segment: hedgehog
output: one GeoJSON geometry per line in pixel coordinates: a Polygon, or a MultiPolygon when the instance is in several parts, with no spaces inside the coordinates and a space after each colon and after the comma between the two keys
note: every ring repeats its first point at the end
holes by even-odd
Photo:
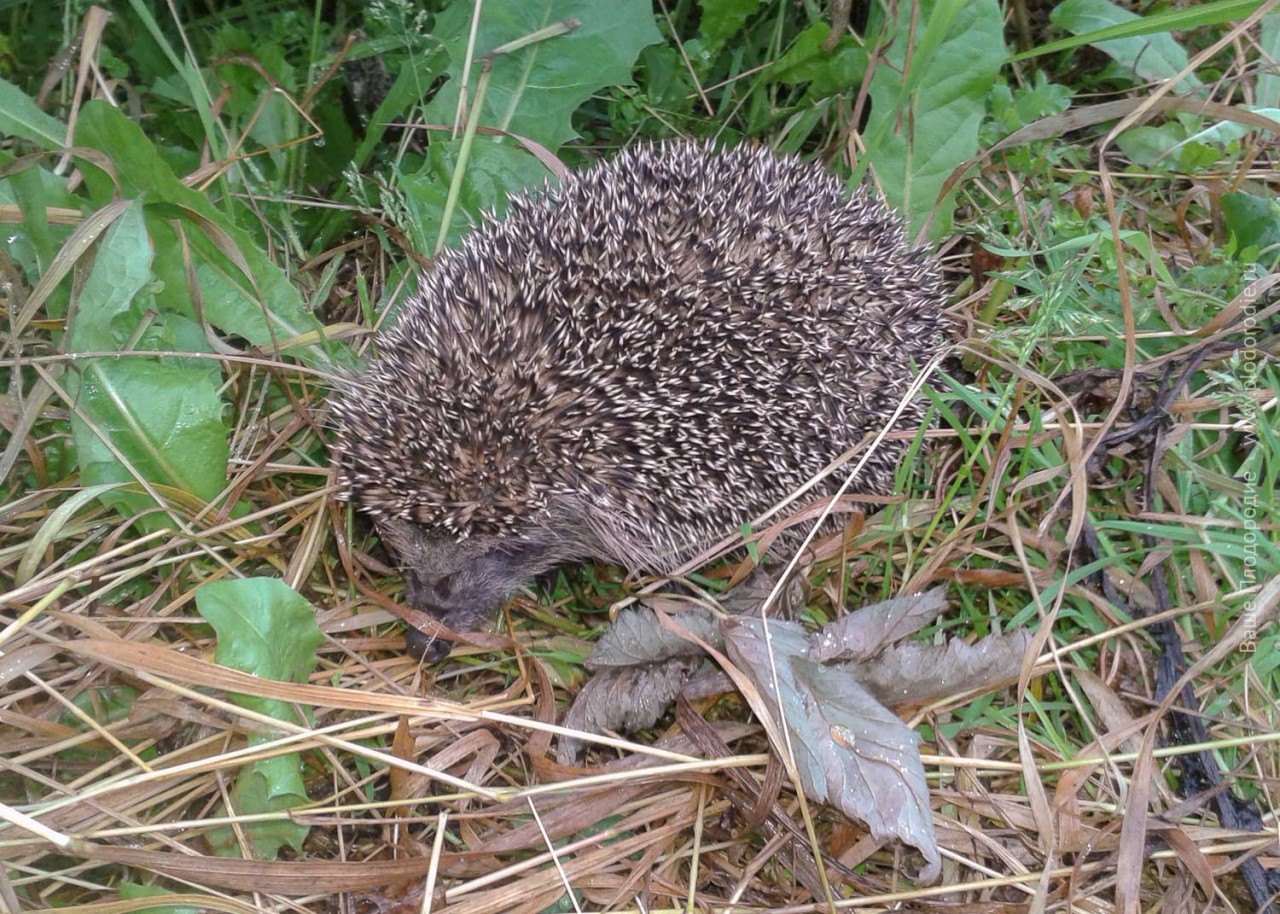
{"type": "MultiPolygon", "coordinates": [[[[631,148],[540,190],[511,197],[503,217],[485,216],[456,249],[443,253],[390,327],[376,337],[377,358],[334,397],[339,495],[369,514],[403,567],[406,603],[458,631],[473,631],[517,588],[561,563],[598,559],[660,576],[773,506],[889,420],[918,370],[948,344],[940,270],[926,251],[909,246],[902,221],[865,187],[852,191],[820,165],[744,145],[727,151],[685,141],[631,148]]],[[[853,492],[888,492],[907,443],[886,441],[863,467],[853,492]]],[[[448,642],[412,639],[410,650],[433,661],[447,654],[448,642]]],[[[907,405],[902,424],[920,424],[927,410],[918,397],[907,405]]],[[[830,495],[838,480],[815,490],[830,495]]]]}

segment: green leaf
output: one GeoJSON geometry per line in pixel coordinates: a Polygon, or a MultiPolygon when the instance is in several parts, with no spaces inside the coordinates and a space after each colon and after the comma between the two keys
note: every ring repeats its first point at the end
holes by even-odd
{"type": "Polygon", "coordinates": [[[1002,137],[1043,118],[1061,114],[1070,107],[1072,93],[1069,87],[1051,82],[1043,71],[1036,70],[1033,80],[1013,90],[1003,82],[994,83],[989,99],[993,121],[1002,129],[1002,137]]]}
{"type": "MultiPolygon", "coordinates": [[[[92,688],[78,694],[73,700],[74,705],[87,716],[101,724],[111,724],[124,719],[131,713],[138,696],[138,690],[132,687],[124,685],[92,688]]],[[[66,712],[61,723],[78,729],[87,729],[75,715],[66,712]]]]}
{"type": "MultiPolygon", "coordinates": [[[[142,478],[155,485],[190,494],[203,503],[212,501],[225,487],[228,456],[227,430],[222,418],[223,405],[207,367],[169,359],[158,360],[135,357],[120,360],[96,359],[87,366],[78,382],[68,375],[68,386],[77,406],[72,417],[73,438],[79,462],[81,484],[86,486],[132,481],[136,478],[116,456],[119,452],[142,478]]],[[[104,502],[119,507],[126,516],[154,508],[156,503],[147,493],[116,490],[102,495],[104,502]]],[[[141,521],[145,530],[155,530],[173,525],[153,512],[141,521]]]]}
{"type": "MultiPolygon", "coordinates": [[[[1082,234],[1051,245],[1041,246],[1033,250],[990,244],[983,245],[991,252],[1010,258],[1044,257],[1054,270],[1064,270],[1071,261],[1079,259],[1079,252],[1093,249],[1114,252],[1114,240],[1109,230],[1082,234]]],[[[1146,232],[1131,229],[1119,231],[1120,242],[1131,246],[1143,256],[1149,269],[1162,281],[1174,287],[1178,284],[1146,232]]]]}
{"type": "MultiPolygon", "coordinates": [[[[149,483],[192,495],[201,502],[211,502],[227,483],[227,429],[221,420],[223,405],[217,393],[221,377],[217,365],[133,357],[87,362],[83,375],[68,375],[67,387],[76,404],[71,426],[83,485],[133,482],[130,466],[149,483]]],[[[146,303],[137,300],[151,278],[151,242],[141,202],[134,201],[123,208],[100,239],[68,324],[67,347],[69,352],[102,352],[120,349],[144,327],[148,337],[204,343],[201,334],[182,333],[179,315],[144,315],[146,303]]],[[[116,488],[101,495],[102,501],[130,516],[149,511],[140,523],[146,531],[170,526],[170,519],[150,511],[157,505],[148,493],[116,488]]]]}
{"type": "MultiPolygon", "coordinates": [[[[76,145],[95,148],[113,160],[125,198],[144,198],[150,214],[184,222],[198,277],[213,288],[202,288],[205,318],[217,328],[268,349],[296,338],[315,339],[323,333],[323,326],[305,309],[300,295],[287,276],[256,245],[249,235],[213,206],[204,195],[182,184],[138,125],[104,102],[92,101],[83,106],[76,130],[76,145]]],[[[148,219],[156,256],[155,271],[164,281],[170,296],[185,288],[187,250],[163,220],[148,219]]],[[[293,349],[304,362],[321,368],[354,367],[355,361],[348,350],[335,344],[319,343],[293,349]]],[[[83,161],[86,181],[103,204],[115,193],[114,187],[91,162],[83,161]]],[[[195,315],[195,306],[189,303],[180,309],[189,316],[195,315]]]]}
{"type": "Polygon", "coordinates": [[[867,156],[889,201],[907,220],[912,233],[919,231],[937,203],[937,213],[930,224],[930,236],[936,238],[949,231],[954,204],[952,195],[938,204],[937,197],[953,170],[976,154],[979,128],[985,113],[987,98],[1004,59],[1002,18],[997,0],[975,0],[969,3],[923,0],[917,27],[925,29],[918,39],[911,32],[914,4],[901,3],[895,40],[873,74],[870,90],[872,108],[866,130],[867,156]],[[907,68],[907,50],[911,47],[911,63],[907,68]]]}
{"type": "MultiPolygon", "coordinates": [[[[0,249],[33,279],[42,276],[54,259],[62,243],[73,231],[71,227],[51,224],[48,219],[48,213],[58,208],[78,209],[83,201],[68,192],[66,179],[33,164],[0,180],[0,202],[18,204],[23,217],[20,222],[6,226],[4,232],[0,232],[0,249]]],[[[58,317],[64,315],[68,293],[64,287],[54,291],[43,307],[47,315],[58,317]]],[[[0,164],[7,164],[7,158],[0,155],[0,164]]]]}
{"type": "Polygon", "coordinates": [[[109,351],[119,349],[132,335],[133,327],[115,325],[117,320],[129,312],[136,296],[151,279],[152,250],[141,203],[134,200],[109,227],[97,244],[92,267],[76,301],[76,307],[67,332],[67,349],[77,352],[109,351]]]}
{"type": "MultiPolygon", "coordinates": [[[[1260,128],[1233,121],[1221,121],[1192,135],[1182,142],[1187,143],[1197,143],[1223,146],[1239,139],[1260,128]]],[[[1265,108],[1241,105],[1240,108],[1263,116],[1280,123],[1280,108],[1265,108]]]]}
{"type": "MultiPolygon", "coordinates": [[[[461,194],[449,226],[447,243],[456,245],[485,211],[501,214],[510,195],[526,187],[541,186],[550,174],[534,156],[509,142],[496,142],[484,137],[475,137],[461,194]]],[[[430,145],[423,167],[416,174],[400,176],[398,182],[410,211],[415,249],[428,255],[433,251],[443,217],[450,181],[455,169],[462,140],[437,139],[430,145]]]]}
{"type": "MultiPolygon", "coordinates": [[[[1135,37],[1176,30],[1180,31],[1241,20],[1253,14],[1261,4],[1261,0],[1214,0],[1214,2],[1190,4],[1185,8],[1171,9],[1148,16],[1128,19],[1068,38],[1045,44],[1013,56],[1011,60],[1017,61],[1112,39],[1135,37]]],[[[1274,12],[1264,19],[1264,30],[1267,18],[1277,16],[1274,12]]],[[[1266,103],[1259,97],[1259,103],[1266,103]]]]}
{"type": "Polygon", "coordinates": [[[830,26],[824,22],[817,22],[801,33],[786,53],[780,57],[769,71],[769,77],[790,85],[809,83],[810,95],[820,98],[828,97],[857,84],[866,71],[867,53],[852,38],[844,37],[832,51],[825,50],[823,46],[830,33],[830,26]]]}
{"type": "Polygon", "coordinates": [[[1157,126],[1141,125],[1125,131],[1116,138],[1117,145],[1128,160],[1138,165],[1147,166],[1153,165],[1167,156],[1182,142],[1185,133],[1180,123],[1174,121],[1157,126]]]}
{"type": "Polygon", "coordinates": [[[1256,260],[1266,264],[1274,264],[1280,255],[1280,204],[1276,200],[1243,193],[1224,194],[1221,203],[1226,226],[1236,242],[1237,257],[1251,261],[1256,260]]]}
{"type": "Polygon", "coordinates": [[[709,51],[719,49],[729,39],[735,37],[749,19],[760,8],[760,0],[703,0],[699,30],[709,51]]]}
{"type": "MultiPolygon", "coordinates": [[[[480,58],[504,44],[522,38],[561,21],[576,20],[578,25],[566,34],[538,41],[494,59],[479,124],[526,136],[553,150],[578,136],[571,123],[571,114],[600,88],[629,82],[639,50],[661,40],[653,19],[653,7],[644,0],[498,0],[487,0],[482,7],[476,35],[475,59],[469,85],[472,94],[480,74],[480,58]]],[[[427,123],[446,125],[454,124],[474,5],[470,0],[456,0],[437,18],[436,33],[446,37],[450,78],[425,110],[427,123]]]]}
{"type": "MultiPolygon", "coordinates": [[[[1142,32],[1143,37],[1108,37],[1145,24],[1141,17],[1106,0],[1065,0],[1054,8],[1050,16],[1052,22],[1102,51],[1143,80],[1166,81],[1173,78],[1189,64],[1186,52],[1165,30],[1174,26],[1164,25],[1160,28],[1142,32]]],[[[1200,87],[1202,83],[1192,74],[1187,74],[1180,79],[1177,85],[1182,92],[1190,92],[1200,87]]]]}
{"type": "Polygon", "coordinates": [[[67,126],[60,121],[42,111],[33,100],[12,83],[0,78],[0,137],[17,137],[36,144],[46,151],[55,151],[64,148],[66,144],[67,126]]]}
{"type": "MultiPolygon", "coordinates": [[[[217,637],[216,663],[266,679],[301,682],[316,668],[316,649],[323,639],[309,602],[282,582],[271,577],[209,582],[196,588],[197,611],[213,626],[217,637]]],[[[290,809],[308,802],[299,754],[291,753],[257,761],[240,770],[231,795],[235,812],[242,815],[290,809]]],[[[300,850],[309,828],[286,820],[248,823],[242,828],[256,856],[270,860],[284,844],[300,850]]],[[[276,719],[297,722],[297,714],[291,703],[246,695],[232,695],[237,704],[276,719]]],[[[219,855],[235,855],[237,848],[231,829],[220,829],[209,838],[219,855]]],[[[251,745],[267,742],[271,737],[257,733],[249,738],[251,745]]]]}
{"type": "MultiPolygon", "coordinates": [[[[244,767],[238,774],[232,789],[232,801],[235,812],[241,815],[287,810],[308,803],[308,798],[300,769],[301,758],[296,752],[254,762],[244,767]]],[[[301,849],[310,827],[285,819],[271,821],[251,822],[241,826],[256,859],[274,859],[280,848],[287,845],[297,851],[301,849]]],[[[230,828],[218,830],[209,836],[210,844],[220,856],[239,856],[238,847],[230,828]]]]}
{"type": "MultiPolygon", "coordinates": [[[[217,636],[216,663],[268,680],[303,682],[316,665],[316,649],[323,640],[310,604],[292,588],[272,577],[207,582],[196,589],[197,610],[213,627],[217,636]]],[[[290,704],[241,695],[237,700],[242,706],[285,720],[297,720],[290,704]]]]}

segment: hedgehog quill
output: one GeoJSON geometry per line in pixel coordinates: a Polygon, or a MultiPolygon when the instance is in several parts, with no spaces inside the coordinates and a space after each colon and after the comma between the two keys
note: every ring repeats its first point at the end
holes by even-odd
{"type": "MultiPolygon", "coordinates": [[[[864,188],[847,194],[840,180],[818,165],[743,147],[727,151],[681,142],[630,150],[572,175],[561,185],[511,199],[503,219],[488,219],[435,264],[391,328],[379,334],[376,360],[335,396],[336,453],[342,494],[371,516],[403,566],[408,604],[463,632],[491,619],[504,597],[535,576],[561,563],[595,558],[659,575],[775,504],[888,420],[920,367],[947,345],[939,270],[924,252],[909,247],[901,220],[864,188]]],[[[906,443],[885,441],[854,483],[859,493],[888,491],[906,443]]],[[[415,652],[439,660],[448,644],[410,642],[415,652]]],[[[903,426],[922,421],[924,404],[916,401],[904,413],[903,426]]]]}

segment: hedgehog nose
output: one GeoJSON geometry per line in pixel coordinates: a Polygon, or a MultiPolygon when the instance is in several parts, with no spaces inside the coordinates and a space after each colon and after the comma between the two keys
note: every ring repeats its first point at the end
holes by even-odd
{"type": "Polygon", "coordinates": [[[436,663],[444,659],[449,653],[452,646],[450,642],[444,639],[432,636],[422,632],[411,626],[406,629],[406,650],[407,654],[417,660],[430,664],[436,663]]]}

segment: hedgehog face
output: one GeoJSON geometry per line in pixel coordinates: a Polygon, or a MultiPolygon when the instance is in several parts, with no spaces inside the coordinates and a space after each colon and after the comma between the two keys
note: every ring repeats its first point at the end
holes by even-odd
{"type": "MultiPolygon", "coordinates": [[[[408,605],[437,619],[455,631],[470,631],[489,626],[499,605],[511,592],[553,564],[536,535],[525,537],[477,536],[462,540],[433,534],[430,528],[395,519],[379,519],[378,530],[399,558],[405,581],[405,599],[408,605]]],[[[449,642],[431,637],[411,628],[407,637],[410,653],[430,662],[441,660],[450,650],[449,642]]]]}

